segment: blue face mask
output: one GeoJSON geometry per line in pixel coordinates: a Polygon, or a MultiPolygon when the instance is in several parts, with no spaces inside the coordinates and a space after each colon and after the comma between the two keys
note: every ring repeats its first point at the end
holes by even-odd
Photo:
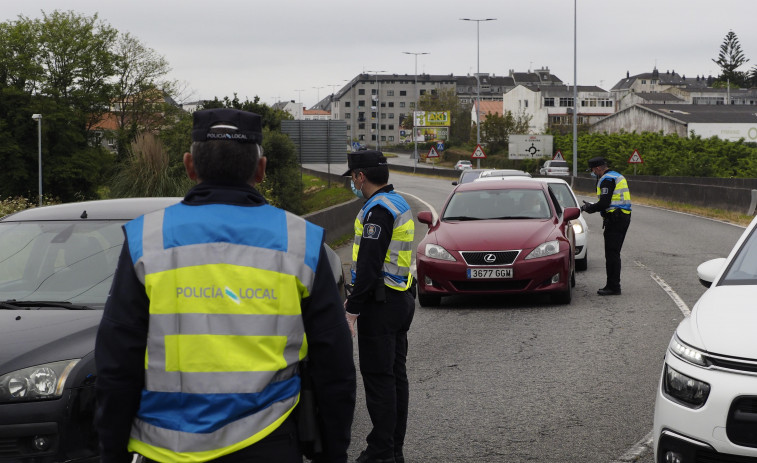
{"type": "Polygon", "coordinates": [[[356,189],[354,182],[355,181],[351,179],[351,188],[354,195],[361,199],[365,198],[361,190],[356,189]]]}
{"type": "Polygon", "coordinates": [[[592,176],[590,177],[597,178],[597,176],[595,172],[594,174],[593,170],[590,175],[592,176]]]}

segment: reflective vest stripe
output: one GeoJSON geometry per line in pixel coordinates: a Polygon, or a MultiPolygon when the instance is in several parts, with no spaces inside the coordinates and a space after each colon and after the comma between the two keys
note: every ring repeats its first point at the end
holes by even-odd
{"type": "Polygon", "coordinates": [[[231,453],[246,447],[258,441],[275,429],[288,417],[298,400],[298,395],[280,402],[276,402],[253,415],[242,418],[213,432],[205,433],[185,432],[151,424],[136,418],[130,442],[129,449],[157,461],[173,462],[177,461],[188,462],[201,462],[211,460],[221,455],[231,453]],[[166,443],[174,443],[175,447],[170,450],[166,448],[166,443]],[[260,429],[260,431],[250,435],[251,430],[260,429]]]}
{"type": "Polygon", "coordinates": [[[290,413],[299,397],[298,363],[308,353],[301,313],[301,300],[311,293],[324,231],[296,216],[268,206],[260,206],[255,216],[250,218],[249,209],[225,205],[191,206],[179,204],[128,223],[125,227],[135,268],[144,284],[150,303],[150,325],[145,362],[145,386],[128,448],[155,460],[182,462],[187,461],[206,461],[243,448],[268,435],[290,413]]]}
{"type": "Polygon", "coordinates": [[[606,210],[606,212],[612,212],[616,209],[621,209],[622,212],[630,214],[632,205],[631,201],[630,192],[626,179],[620,174],[614,171],[607,171],[600,179],[597,185],[597,195],[601,196],[601,183],[606,178],[612,178],[615,182],[615,188],[611,200],[611,204],[606,210]]]}

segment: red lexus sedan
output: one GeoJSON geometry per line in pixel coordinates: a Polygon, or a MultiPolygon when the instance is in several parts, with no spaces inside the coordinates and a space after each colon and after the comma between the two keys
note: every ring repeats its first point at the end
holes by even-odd
{"type": "Polygon", "coordinates": [[[578,218],[580,210],[574,207],[562,208],[547,183],[530,179],[522,180],[511,178],[504,181],[474,182],[458,185],[447,198],[440,217],[435,222],[430,211],[421,211],[417,220],[429,226],[428,232],[418,246],[416,258],[419,302],[422,307],[439,305],[443,296],[474,294],[483,295],[526,293],[548,293],[555,303],[570,304],[575,283],[574,236],[570,221],[578,218]]]}

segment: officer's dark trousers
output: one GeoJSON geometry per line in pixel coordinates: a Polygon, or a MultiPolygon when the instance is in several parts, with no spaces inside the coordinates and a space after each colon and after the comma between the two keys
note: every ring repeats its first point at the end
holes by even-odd
{"type": "Polygon", "coordinates": [[[386,288],[386,302],[362,306],[358,320],[358,341],[360,369],[366,394],[366,404],[373,427],[367,438],[367,451],[369,456],[380,459],[391,459],[395,454],[401,455],[407,426],[409,391],[406,367],[406,359],[408,348],[407,333],[414,315],[415,301],[408,291],[396,291],[386,288]]]}
{"type": "MultiPolygon", "coordinates": [[[[221,463],[267,463],[271,462],[292,463],[302,463],[303,459],[302,454],[300,453],[295,422],[291,414],[279,427],[270,434],[258,442],[252,445],[235,452],[211,461],[221,463]]],[[[146,459],[146,463],[156,463],[152,460],[146,459]]]]}
{"type": "Polygon", "coordinates": [[[614,290],[620,290],[621,258],[621,249],[628,229],[630,224],[630,215],[619,211],[607,214],[604,220],[604,243],[605,249],[606,271],[607,278],[605,287],[614,290]]]}

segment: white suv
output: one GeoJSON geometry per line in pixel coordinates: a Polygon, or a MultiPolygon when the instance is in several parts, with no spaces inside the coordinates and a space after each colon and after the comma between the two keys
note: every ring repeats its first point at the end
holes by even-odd
{"type": "Polygon", "coordinates": [[[757,304],[757,218],[755,218],[741,236],[728,257],[710,260],[700,265],[697,270],[700,281],[709,288],[701,297],[692,310],[691,314],[680,323],[668,347],[656,399],[654,420],[655,462],[757,462],[757,304]]]}
{"type": "Polygon", "coordinates": [[[566,161],[562,160],[547,160],[544,164],[540,170],[540,175],[545,176],[569,176],[570,174],[569,167],[566,161]]]}

